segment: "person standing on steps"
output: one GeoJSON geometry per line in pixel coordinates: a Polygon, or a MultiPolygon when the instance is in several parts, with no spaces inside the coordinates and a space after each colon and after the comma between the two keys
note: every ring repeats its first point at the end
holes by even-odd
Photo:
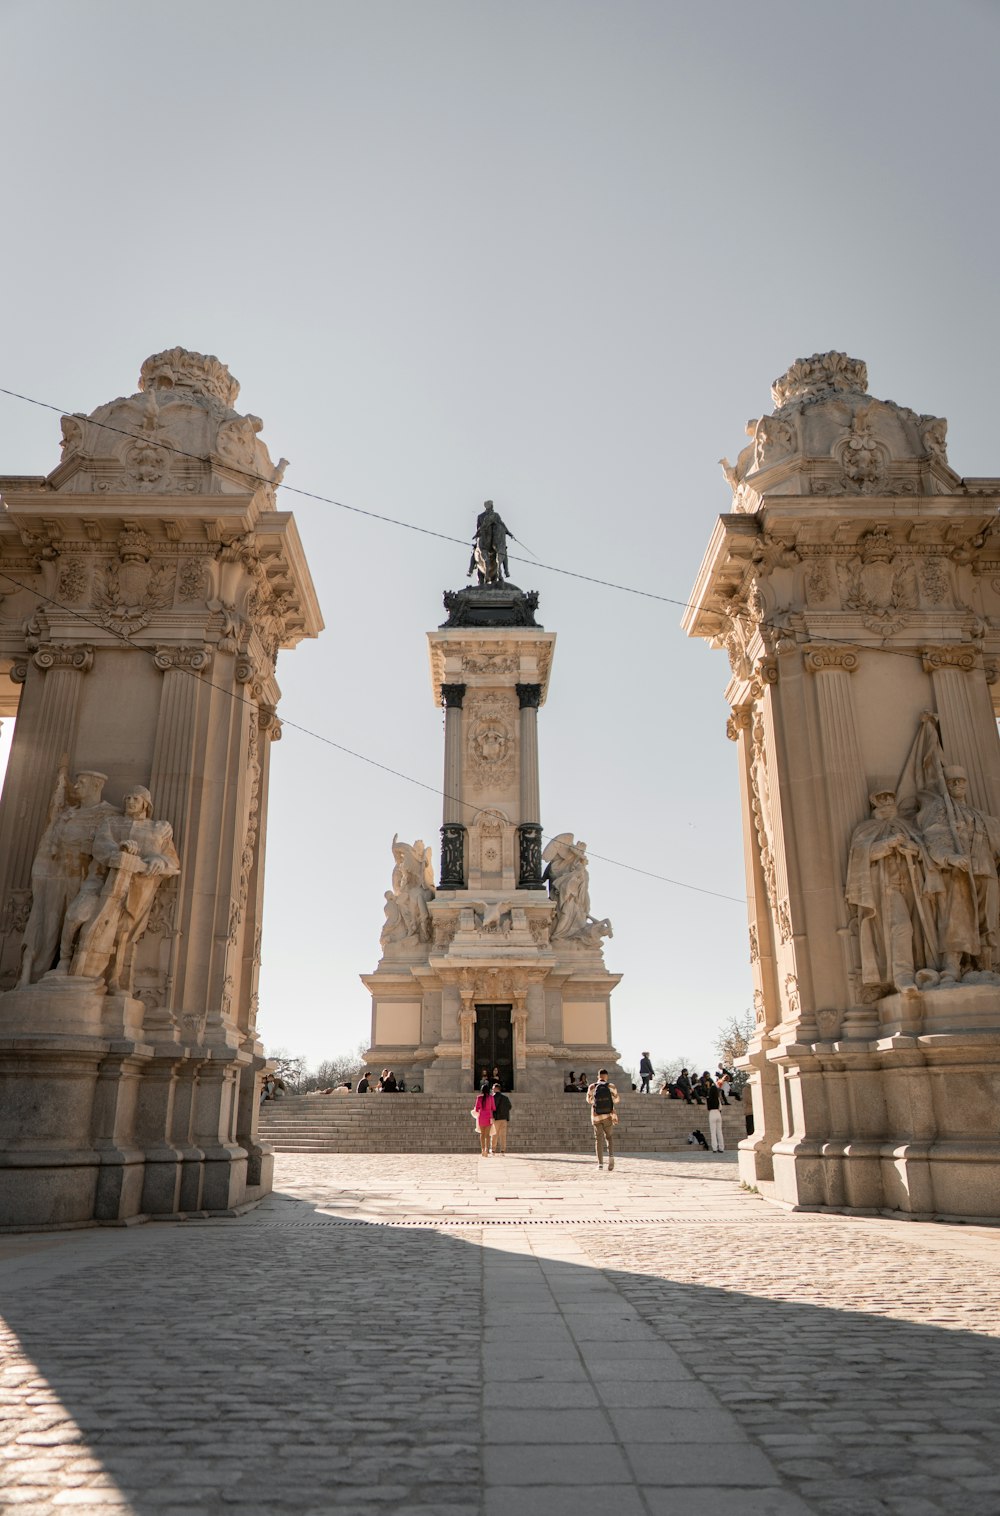
{"type": "Polygon", "coordinates": [[[614,1109],[620,1099],[617,1088],[610,1083],[607,1069],[600,1069],[597,1081],[587,1089],[587,1100],[592,1109],[592,1120],[596,1154],[599,1167],[604,1168],[604,1149],[607,1149],[609,1172],[614,1170],[614,1127],[619,1121],[614,1109]]]}
{"type": "Polygon", "coordinates": [[[483,1082],[472,1113],[475,1120],[480,1142],[481,1156],[485,1157],[490,1155],[489,1141],[494,1111],[494,1100],[488,1080],[483,1082]]]}
{"type": "Polygon", "coordinates": [[[721,1111],[722,1093],[717,1083],[709,1081],[706,1089],[705,1100],[709,1118],[710,1140],[712,1151],[721,1152],[725,1150],[721,1111]]]}
{"type": "Polygon", "coordinates": [[[511,1111],[511,1101],[503,1091],[499,1082],[495,1082],[492,1091],[494,1105],[493,1124],[491,1134],[491,1153],[506,1156],[508,1128],[511,1111]]]}
{"type": "Polygon", "coordinates": [[[641,1056],[639,1067],[640,1083],[640,1093],[650,1094],[650,1082],[654,1074],[654,1069],[648,1051],[644,1051],[641,1056]]]}

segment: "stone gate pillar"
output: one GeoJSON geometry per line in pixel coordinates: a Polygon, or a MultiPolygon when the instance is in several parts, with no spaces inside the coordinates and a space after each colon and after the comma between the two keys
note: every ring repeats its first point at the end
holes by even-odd
{"type": "Polygon", "coordinates": [[[45,478],[0,478],[6,511],[0,520],[0,709],[7,713],[21,691],[0,822],[0,1225],[99,1220],[191,1209],[228,1210],[270,1187],[270,1160],[256,1139],[256,1088],[264,1057],[255,1028],[269,747],[279,733],[276,655],[323,626],[293,517],[275,506],[285,460],[275,466],[259,437],[261,420],[235,411],[239,385],[217,359],[175,348],[143,363],[138,394],[62,420],[62,462],[45,478]],[[141,862],[127,879],[117,861],[126,842],[141,862]]]}
{"type": "Polygon", "coordinates": [[[1000,480],[962,480],[947,463],[944,421],[869,397],[864,363],[830,352],[797,362],[771,389],[775,410],[749,426],[753,441],[725,471],[733,492],[733,513],[719,517],[684,620],[685,630],[728,652],[730,725],[739,750],[756,1029],[745,1061],[754,1089],[755,1134],[740,1145],[741,1174],[750,1183],[773,1180],[778,1198],[799,1206],[903,1211],[916,1215],[996,1216],[1000,1207],[1000,1150],[995,1139],[995,1094],[1000,1078],[1000,770],[994,694],[1000,638],[1000,539],[994,531],[1000,480]]]}

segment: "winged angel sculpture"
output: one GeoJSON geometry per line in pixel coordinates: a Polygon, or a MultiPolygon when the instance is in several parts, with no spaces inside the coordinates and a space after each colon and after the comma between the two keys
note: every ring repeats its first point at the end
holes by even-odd
{"type": "Polygon", "coordinates": [[[392,845],[394,861],[391,890],[385,892],[385,921],[380,938],[382,946],[410,939],[427,943],[431,937],[431,921],[427,904],[435,895],[433,879],[432,850],[419,839],[412,845],[400,841],[396,833],[392,845]]]}
{"type": "Polygon", "coordinates": [[[592,946],[599,946],[602,936],[612,936],[610,920],[597,921],[590,915],[589,868],[585,841],[576,842],[572,833],[562,833],[551,839],[541,856],[546,866],[542,877],[549,885],[550,896],[556,900],[557,910],[550,940],[577,940],[592,946]]]}

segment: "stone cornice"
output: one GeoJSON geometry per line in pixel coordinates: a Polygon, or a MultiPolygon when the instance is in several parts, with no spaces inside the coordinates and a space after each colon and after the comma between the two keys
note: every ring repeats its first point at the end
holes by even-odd
{"type": "Polygon", "coordinates": [[[431,676],[435,703],[441,705],[443,701],[442,688],[445,684],[464,683],[470,692],[475,689],[509,689],[513,694],[518,684],[537,684],[541,690],[539,705],[545,700],[557,634],[541,628],[442,628],[427,634],[431,676]]]}

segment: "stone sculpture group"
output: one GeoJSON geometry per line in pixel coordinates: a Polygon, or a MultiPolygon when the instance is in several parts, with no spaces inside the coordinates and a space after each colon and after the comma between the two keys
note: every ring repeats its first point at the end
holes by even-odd
{"type": "Polygon", "coordinates": [[[32,904],[24,935],[18,988],[25,989],[48,972],[91,979],[105,979],[110,992],[130,992],[132,949],[145,930],[157,891],[163,879],[179,873],[180,862],[173,844],[171,824],[152,818],[152,797],[144,786],[135,786],[125,795],[121,812],[101,798],[107,775],[94,771],[78,772],[71,784],[64,768],[59,776],[32,869],[32,904]]]}
{"type": "Polygon", "coordinates": [[[396,834],[393,839],[392,850],[394,861],[391,890],[385,892],[385,919],[380,938],[383,949],[389,944],[410,939],[424,944],[431,939],[431,924],[428,903],[435,896],[431,849],[420,840],[411,845],[401,842],[396,834]]]}
{"type": "Polygon", "coordinates": [[[964,768],[944,764],[935,718],[925,713],[907,766],[917,777],[918,787],[901,813],[896,787],[884,786],[871,793],[872,814],[853,833],[848,863],[846,898],[857,914],[864,999],[873,1000],[896,991],[911,995],[928,988],[946,988],[959,983],[1000,983],[996,970],[1000,965],[1000,820],[973,807],[967,800],[968,779],[964,768]]]}

